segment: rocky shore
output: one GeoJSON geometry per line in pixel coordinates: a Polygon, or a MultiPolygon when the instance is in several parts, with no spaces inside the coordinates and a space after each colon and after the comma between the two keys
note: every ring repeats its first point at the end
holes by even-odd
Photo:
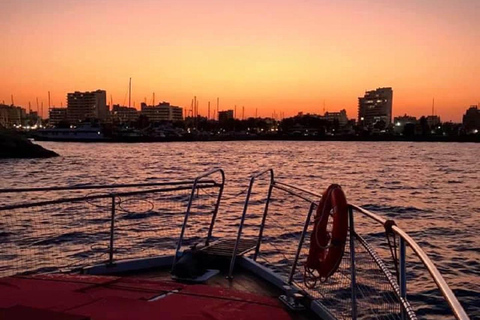
{"type": "Polygon", "coordinates": [[[56,152],[46,149],[39,145],[33,143],[26,138],[13,132],[5,130],[0,128],[0,159],[11,158],[46,158],[59,156],[56,152]]]}

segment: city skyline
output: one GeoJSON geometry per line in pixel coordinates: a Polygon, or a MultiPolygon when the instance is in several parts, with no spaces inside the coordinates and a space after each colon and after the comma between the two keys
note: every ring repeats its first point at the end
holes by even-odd
{"type": "Polygon", "coordinates": [[[476,55],[480,50],[480,23],[478,19],[479,5],[477,1],[409,1],[389,5],[375,1],[307,1],[299,3],[292,0],[272,1],[139,1],[135,3],[120,1],[7,1],[2,6],[6,17],[0,23],[6,47],[0,70],[6,76],[0,79],[0,101],[10,104],[12,94],[16,105],[36,107],[36,96],[44,105],[44,117],[48,112],[47,92],[51,91],[51,106],[66,106],[66,92],[106,89],[108,104],[112,95],[114,104],[125,105],[129,77],[133,78],[132,100],[138,110],[145,97],[150,104],[154,91],[158,101],[167,100],[188,110],[193,96],[198,96],[200,115],[206,115],[208,100],[214,105],[220,96],[220,109],[224,110],[238,106],[245,106],[245,116],[268,116],[274,112],[292,116],[298,112],[319,113],[344,109],[350,118],[355,118],[359,98],[368,90],[388,86],[394,89],[393,116],[408,114],[414,116],[431,114],[432,101],[435,97],[435,112],[445,121],[461,122],[465,109],[480,102],[479,78],[480,60],[476,55]]]}

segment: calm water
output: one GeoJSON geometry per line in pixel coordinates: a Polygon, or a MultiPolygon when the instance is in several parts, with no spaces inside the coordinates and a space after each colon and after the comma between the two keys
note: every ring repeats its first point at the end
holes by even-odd
{"type": "Polygon", "coordinates": [[[480,307],[476,306],[480,293],[480,226],[478,218],[480,214],[480,177],[478,162],[480,158],[480,148],[479,144],[382,142],[255,142],[164,143],[144,144],[92,144],[41,142],[44,146],[59,153],[61,157],[51,159],[31,160],[0,160],[1,175],[0,188],[69,185],[85,183],[121,183],[191,178],[214,167],[223,167],[227,175],[226,196],[232,196],[247,185],[249,174],[262,168],[274,168],[278,179],[316,191],[321,192],[332,182],[342,185],[349,201],[396,220],[398,224],[410,233],[432,258],[473,319],[480,316],[480,307]]]}

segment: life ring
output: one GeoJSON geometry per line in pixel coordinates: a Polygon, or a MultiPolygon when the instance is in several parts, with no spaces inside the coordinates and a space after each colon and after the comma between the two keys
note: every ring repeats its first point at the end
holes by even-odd
{"type": "Polygon", "coordinates": [[[331,184],[323,194],[316,212],[314,220],[314,227],[311,235],[309,252],[305,266],[305,284],[309,287],[315,286],[317,280],[324,281],[336,272],[341,262],[344,253],[347,234],[348,232],[348,204],[344,193],[339,185],[331,184]],[[332,226],[332,230],[327,230],[328,222],[331,215],[333,220],[332,226]]]}

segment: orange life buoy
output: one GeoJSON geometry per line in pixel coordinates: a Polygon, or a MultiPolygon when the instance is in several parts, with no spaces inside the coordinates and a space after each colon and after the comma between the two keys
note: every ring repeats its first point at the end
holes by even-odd
{"type": "Polygon", "coordinates": [[[314,226],[310,241],[310,248],[305,267],[305,285],[310,286],[315,285],[317,279],[324,280],[331,276],[338,268],[343,257],[348,229],[348,204],[344,193],[339,185],[331,184],[323,194],[316,212],[314,220],[314,226]],[[333,219],[331,230],[327,230],[329,219],[331,215],[333,219]]]}

